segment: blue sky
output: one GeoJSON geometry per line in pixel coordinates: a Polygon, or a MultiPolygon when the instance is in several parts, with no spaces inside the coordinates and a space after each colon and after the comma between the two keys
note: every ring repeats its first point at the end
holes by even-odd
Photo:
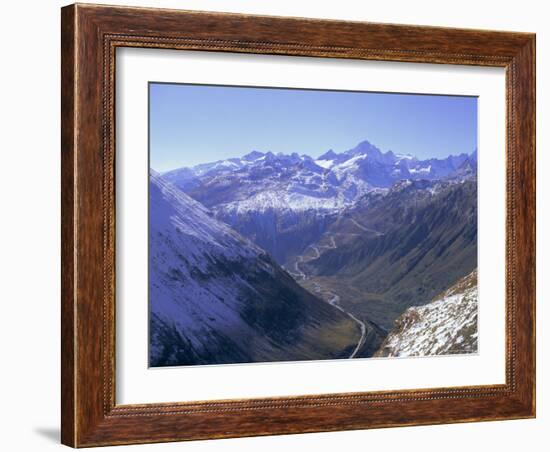
{"type": "Polygon", "coordinates": [[[477,98],[469,97],[284,89],[166,84],[150,83],[150,155],[151,167],[158,171],[163,171],[231,157],[239,157],[253,150],[305,154],[316,157],[330,149],[341,152],[352,148],[361,141],[368,140],[383,151],[392,150],[397,153],[410,153],[421,159],[432,157],[442,157],[463,152],[470,153],[477,147],[477,98]]]}

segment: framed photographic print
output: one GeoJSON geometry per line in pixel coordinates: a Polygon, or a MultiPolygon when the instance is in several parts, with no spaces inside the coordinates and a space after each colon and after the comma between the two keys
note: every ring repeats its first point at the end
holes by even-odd
{"type": "Polygon", "coordinates": [[[62,443],[78,447],[535,417],[535,38],[533,34],[75,4],[62,9],[62,443]]]}

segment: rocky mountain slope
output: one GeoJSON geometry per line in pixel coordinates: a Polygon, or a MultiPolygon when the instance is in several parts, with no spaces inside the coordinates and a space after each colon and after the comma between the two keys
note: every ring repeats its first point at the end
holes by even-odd
{"type": "Polygon", "coordinates": [[[340,310],[323,301],[301,287],[261,249],[217,219],[203,206],[154,173],[150,177],[149,275],[150,291],[150,366],[198,364],[211,364],[339,358],[348,357],[356,347],[362,332],[357,322],[340,310]]]}
{"type": "Polygon", "coordinates": [[[477,184],[475,178],[460,182],[448,182],[410,181],[397,184],[385,195],[367,195],[352,208],[343,212],[338,221],[333,223],[314,246],[319,250],[319,256],[306,262],[302,268],[313,280],[341,296],[341,304],[357,315],[370,320],[386,329],[391,329],[394,319],[411,306],[423,304],[477,267],[477,184]],[[331,240],[337,246],[328,246],[331,240]]]}
{"type": "Polygon", "coordinates": [[[394,327],[374,356],[381,357],[401,357],[476,353],[478,341],[477,326],[478,301],[477,294],[477,271],[473,271],[431,302],[421,307],[411,307],[396,320],[394,327]]]}

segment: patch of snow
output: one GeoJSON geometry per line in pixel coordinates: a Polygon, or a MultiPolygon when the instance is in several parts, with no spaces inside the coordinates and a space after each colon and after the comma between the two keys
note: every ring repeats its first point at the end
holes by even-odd
{"type": "Polygon", "coordinates": [[[350,168],[351,167],[355,165],[358,161],[363,160],[367,158],[367,154],[361,154],[363,155],[358,155],[349,159],[342,163],[336,166],[340,169],[350,168]]]}
{"type": "Polygon", "coordinates": [[[423,306],[410,308],[396,320],[395,327],[390,333],[375,356],[390,356],[401,357],[475,353],[477,349],[477,316],[478,298],[477,283],[472,286],[472,281],[477,282],[477,272],[474,271],[446,292],[438,299],[423,306]],[[470,283],[468,287],[459,291],[453,289],[461,284],[466,286],[468,281],[470,283]]]}
{"type": "Polygon", "coordinates": [[[312,210],[328,212],[338,210],[348,205],[342,197],[320,197],[310,196],[300,193],[285,191],[261,191],[243,200],[238,200],[218,206],[218,208],[228,213],[244,214],[250,212],[263,212],[271,210],[275,210],[279,211],[290,210],[297,212],[312,210]]]}
{"type": "Polygon", "coordinates": [[[226,160],[225,160],[220,162],[214,167],[231,167],[235,168],[236,166],[237,168],[240,166],[233,162],[226,160]]]}
{"type": "Polygon", "coordinates": [[[395,154],[396,158],[399,160],[410,160],[415,159],[413,158],[415,157],[410,154],[395,154]]]}
{"type": "Polygon", "coordinates": [[[420,173],[429,174],[431,171],[431,165],[426,166],[428,167],[416,168],[410,168],[409,171],[411,174],[415,174],[420,173]]]}
{"type": "Polygon", "coordinates": [[[326,169],[330,169],[334,164],[334,160],[315,160],[315,163],[319,166],[326,169]]]}

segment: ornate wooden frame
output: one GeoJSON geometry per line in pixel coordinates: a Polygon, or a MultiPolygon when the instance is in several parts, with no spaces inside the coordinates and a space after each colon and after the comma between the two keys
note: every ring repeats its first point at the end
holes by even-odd
{"type": "Polygon", "coordinates": [[[62,389],[62,443],[75,447],[293,433],[535,417],[535,34],[257,16],[75,4],[62,9],[62,389]],[[115,198],[114,88],[115,48],[123,46],[310,56],[504,67],[506,71],[507,136],[506,153],[507,176],[506,263],[506,381],[504,385],[238,400],[192,403],[181,402],[122,406],[115,403],[114,317],[115,313],[115,198]]]}

